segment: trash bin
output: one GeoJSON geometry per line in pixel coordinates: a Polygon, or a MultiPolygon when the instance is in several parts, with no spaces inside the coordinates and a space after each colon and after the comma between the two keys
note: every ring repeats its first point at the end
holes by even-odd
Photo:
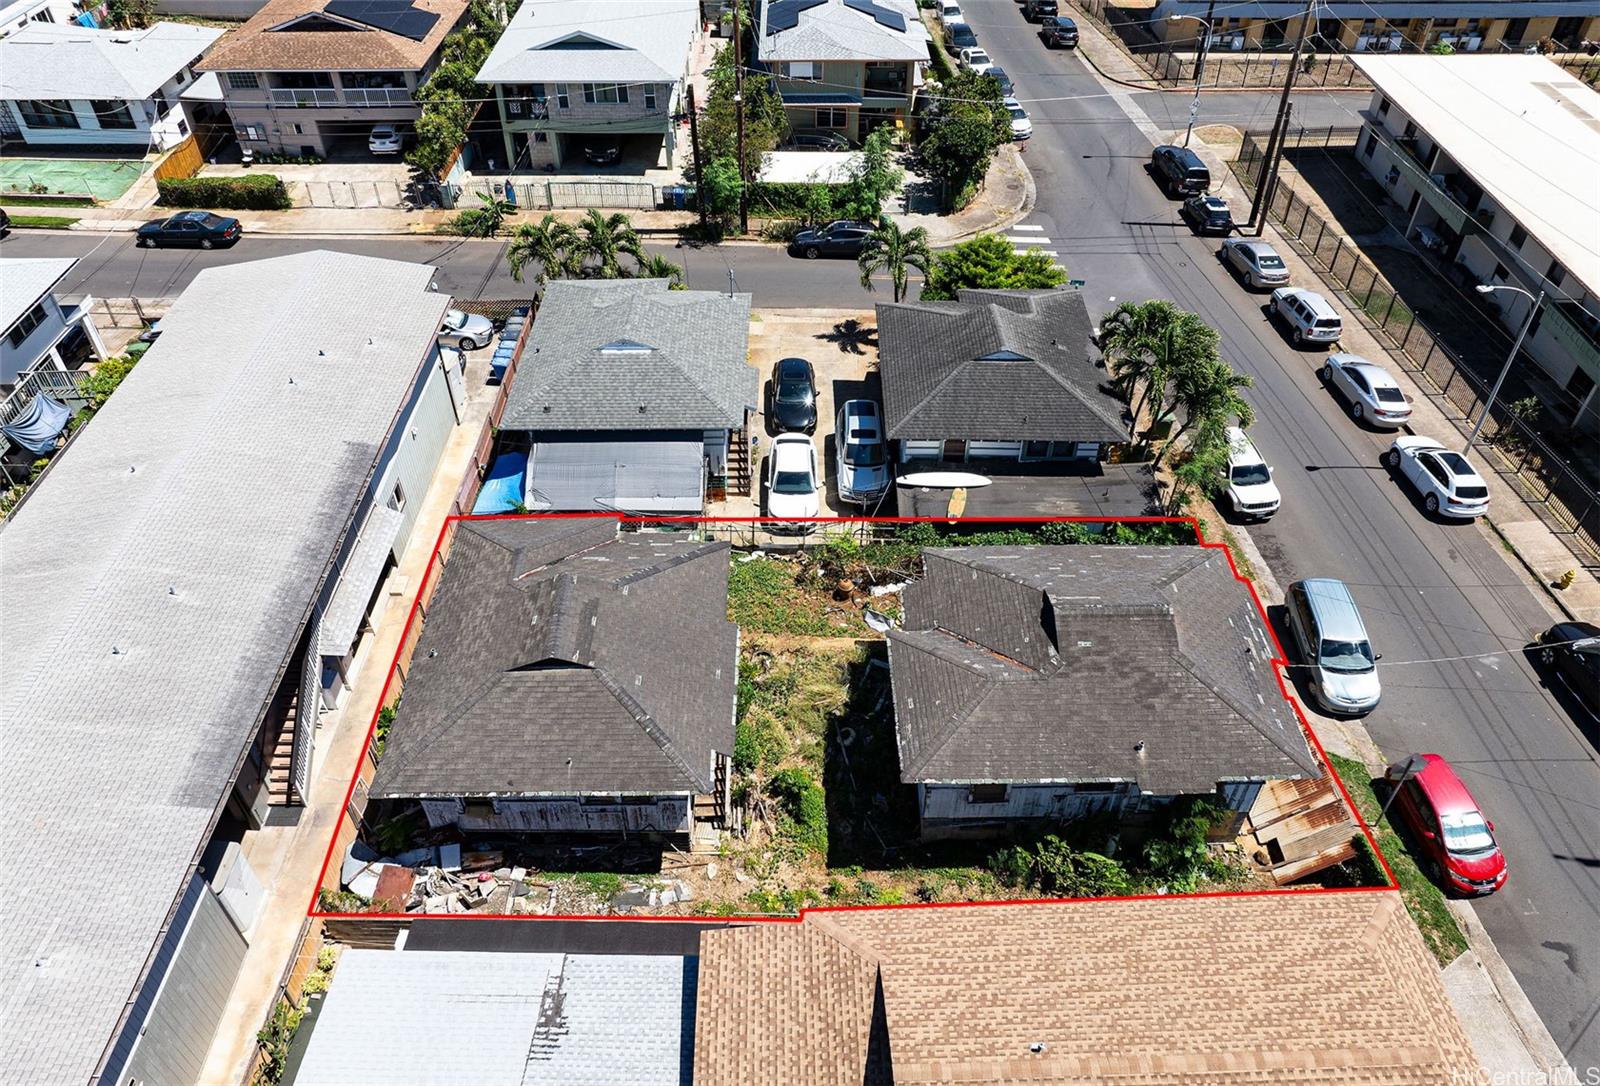
{"type": "Polygon", "coordinates": [[[675,210],[684,210],[686,206],[686,191],[683,185],[670,185],[663,188],[663,204],[666,209],[675,210]]]}

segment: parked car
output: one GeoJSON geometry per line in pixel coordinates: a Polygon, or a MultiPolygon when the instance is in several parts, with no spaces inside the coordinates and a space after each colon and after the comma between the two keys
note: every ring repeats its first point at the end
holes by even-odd
{"type": "MultiPolygon", "coordinates": [[[[815,517],[819,514],[821,481],[815,449],[809,436],[798,433],[784,433],[775,439],[766,459],[766,516],[788,520],[815,517]]],[[[803,524],[797,526],[801,531],[808,527],[803,524]]]]}
{"type": "Polygon", "coordinates": [[[243,234],[239,220],[205,211],[183,211],[166,219],[145,223],[136,232],[136,244],[141,247],[195,247],[206,249],[235,244],[243,234]]]}
{"type": "Polygon", "coordinates": [[[788,246],[789,253],[812,259],[823,256],[856,258],[875,229],[874,225],[863,221],[837,220],[823,226],[799,231],[788,246]]]}
{"type": "Polygon", "coordinates": [[[494,323],[487,317],[449,308],[445,315],[437,338],[441,343],[468,351],[487,346],[495,337],[494,323]]]}
{"type": "Polygon", "coordinates": [[[814,432],[817,424],[815,376],[811,364],[803,358],[792,357],[779,360],[774,366],[770,381],[766,414],[778,432],[800,432],[808,435],[814,432]]]}
{"type": "Polygon", "coordinates": [[[3,237],[11,232],[12,224],[11,218],[7,212],[0,208],[0,237],[3,237]]]}
{"type": "Polygon", "coordinates": [[[1224,198],[1213,195],[1198,195],[1186,199],[1180,207],[1180,214],[1197,234],[1227,234],[1232,232],[1234,226],[1229,205],[1224,198]]]}
{"type": "Polygon", "coordinates": [[[382,124],[373,127],[369,135],[368,144],[369,152],[375,154],[399,154],[403,146],[403,138],[394,124],[382,124]]]}
{"type": "Polygon", "coordinates": [[[1079,43],[1079,31],[1073,19],[1067,16],[1055,15],[1046,15],[1040,20],[1041,25],[1037,35],[1047,48],[1076,48],[1079,43]]]}
{"type": "Polygon", "coordinates": [[[1381,697],[1381,685],[1375,663],[1382,658],[1373,649],[1351,593],[1343,582],[1331,579],[1307,579],[1290,584],[1285,603],[1288,628],[1304,667],[1308,670],[1312,695],[1323,708],[1335,714],[1360,715],[1375,709],[1381,697]]]}
{"type": "Polygon", "coordinates": [[[1509,877],[1505,858],[1494,837],[1494,824],[1486,819],[1464,783],[1441,755],[1430,753],[1420,755],[1426,764],[1422,771],[1404,781],[1390,809],[1397,821],[1405,826],[1423,855],[1423,866],[1448,891],[1471,896],[1487,895],[1501,888],[1509,877]]]}
{"type": "Polygon", "coordinates": [[[621,161],[621,145],[619,140],[613,137],[592,137],[583,143],[583,155],[587,162],[594,165],[612,165],[621,161]]]}
{"type": "Polygon", "coordinates": [[[961,67],[979,73],[986,72],[994,66],[994,62],[984,48],[977,46],[961,49],[959,60],[961,67]]]}
{"type": "Polygon", "coordinates": [[[1337,353],[1329,356],[1320,373],[1322,380],[1349,402],[1351,418],[1384,428],[1398,429],[1411,418],[1412,408],[1394,378],[1383,368],[1355,354],[1337,353]]]}
{"type": "Polygon", "coordinates": [[[1600,717],[1600,626],[1583,620],[1555,624],[1539,636],[1539,661],[1557,676],[1591,714],[1600,717]]]}
{"type": "Polygon", "coordinates": [[[1004,97],[1004,103],[1010,115],[1012,136],[1013,140],[1020,141],[1029,139],[1033,133],[1032,123],[1027,113],[1015,97],[1004,97]]]}
{"type": "Polygon", "coordinates": [[[945,25],[944,39],[946,47],[953,52],[958,52],[962,49],[972,47],[978,44],[977,38],[969,25],[964,22],[950,22],[945,25]]]}
{"type": "Polygon", "coordinates": [[[939,8],[939,20],[941,24],[948,24],[952,22],[960,22],[964,21],[960,5],[954,0],[943,0],[939,8]]]}
{"type": "Polygon", "coordinates": [[[822,131],[792,134],[784,146],[786,150],[836,152],[849,151],[852,146],[848,138],[839,133],[822,131]]]}
{"type": "Polygon", "coordinates": [[[991,65],[983,74],[992,78],[998,83],[1001,94],[1004,97],[1013,95],[1015,88],[1007,73],[998,65],[991,65]]]}
{"type": "Polygon", "coordinates": [[[839,410],[836,421],[835,438],[837,462],[837,489],[841,500],[865,505],[875,502],[886,494],[891,484],[891,472],[879,405],[874,401],[866,399],[853,399],[845,402],[839,410]]]}
{"type": "Polygon", "coordinates": [[[1428,513],[1464,519],[1474,519],[1487,511],[1489,492],[1485,481],[1462,455],[1427,437],[1405,436],[1395,439],[1384,458],[1387,465],[1398,472],[1418,490],[1428,513]]]}
{"type": "Polygon", "coordinates": [[[1170,197],[1197,195],[1207,191],[1210,184],[1209,170],[1196,153],[1189,149],[1173,145],[1161,145],[1153,150],[1150,165],[1151,172],[1170,197]]]}
{"type": "Polygon", "coordinates": [[[1057,0],[1024,0],[1022,7],[1022,12],[1026,21],[1037,22],[1045,17],[1058,15],[1058,5],[1057,0]]]}
{"type": "Polygon", "coordinates": [[[1290,274],[1284,261],[1272,246],[1264,242],[1243,238],[1231,238],[1223,242],[1220,254],[1250,288],[1257,289],[1268,289],[1289,284],[1290,274]]]}
{"type": "Polygon", "coordinates": [[[1342,334],[1342,320],[1329,302],[1321,295],[1301,288],[1281,287],[1273,290],[1269,304],[1269,312],[1284,322],[1296,347],[1311,343],[1326,345],[1336,343],[1342,334]]]}
{"type": "Polygon", "coordinates": [[[1234,512],[1242,516],[1263,520],[1268,519],[1278,511],[1281,505],[1281,494],[1272,479],[1271,469],[1243,430],[1237,427],[1230,427],[1226,431],[1229,451],[1225,470],[1227,500],[1234,512]]]}

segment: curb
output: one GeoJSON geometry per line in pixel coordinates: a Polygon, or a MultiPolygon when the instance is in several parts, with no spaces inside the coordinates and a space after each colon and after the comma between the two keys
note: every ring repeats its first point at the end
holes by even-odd
{"type": "Polygon", "coordinates": [[[986,224],[939,240],[931,245],[935,249],[951,247],[970,240],[981,234],[999,232],[1009,229],[1017,222],[1031,214],[1037,202],[1037,189],[1035,180],[1025,161],[1025,152],[1019,149],[1014,152],[1016,166],[1020,169],[1024,183],[1023,199],[1017,207],[986,224]]]}

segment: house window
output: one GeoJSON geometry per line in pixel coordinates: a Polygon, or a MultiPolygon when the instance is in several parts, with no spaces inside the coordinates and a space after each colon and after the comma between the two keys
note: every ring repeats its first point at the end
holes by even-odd
{"type": "Polygon", "coordinates": [[[134,129],[136,125],[127,102],[113,100],[93,100],[91,106],[101,129],[134,129]]]}
{"type": "Polygon", "coordinates": [[[644,106],[646,110],[652,111],[657,108],[657,97],[656,86],[653,84],[647,84],[644,90],[644,106]]]}
{"type": "Polygon", "coordinates": [[[570,107],[569,93],[567,84],[562,83],[556,84],[557,105],[559,109],[566,109],[570,107]]]}
{"type": "Polygon", "coordinates": [[[1380,116],[1387,116],[1392,105],[1386,97],[1380,97],[1380,99],[1377,111],[1380,116]]]}
{"type": "Polygon", "coordinates": [[[7,334],[7,340],[13,348],[20,348],[28,337],[46,318],[46,311],[42,303],[35,305],[14,324],[7,334]]]}
{"type": "Polygon", "coordinates": [[[406,503],[406,494],[401,482],[396,481],[387,502],[388,508],[398,512],[404,510],[406,503]]]}
{"type": "Polygon", "coordinates": [[[231,89],[255,89],[259,87],[259,80],[257,74],[253,72],[229,72],[227,73],[228,84],[231,89]]]}
{"type": "Polygon", "coordinates": [[[532,142],[537,143],[548,143],[548,133],[543,131],[536,131],[531,134],[532,142]]]}
{"type": "Polygon", "coordinates": [[[1528,236],[1526,230],[1518,224],[1514,224],[1509,236],[1509,244],[1514,248],[1520,250],[1523,245],[1526,241],[1528,236]]]}
{"type": "Polygon", "coordinates": [[[1416,138],[1417,132],[1416,124],[1408,120],[1403,131],[1402,138],[1408,140],[1412,140],[1416,138]]]}
{"type": "Polygon", "coordinates": [[[848,124],[848,116],[846,110],[839,108],[820,108],[815,111],[816,115],[816,128],[845,128],[848,124]]]}
{"type": "Polygon", "coordinates": [[[1546,278],[1552,287],[1560,287],[1564,281],[1566,273],[1564,267],[1553,259],[1546,274],[1546,278]]]}
{"type": "Polygon", "coordinates": [[[180,136],[187,136],[189,133],[189,128],[185,119],[179,118],[176,123],[180,136]]]}
{"type": "Polygon", "coordinates": [[[629,102],[627,85],[611,84],[587,84],[583,85],[584,102],[590,104],[625,104],[629,102]]]}
{"type": "Polygon", "coordinates": [[[815,62],[805,61],[807,62],[790,62],[783,65],[783,73],[786,78],[794,80],[815,81],[821,78],[821,65],[815,62]]]}
{"type": "Polygon", "coordinates": [[[176,78],[176,82],[180,87],[186,82],[189,77],[189,73],[188,73],[186,69],[178,71],[176,78]]]}
{"type": "Polygon", "coordinates": [[[1365,157],[1373,157],[1378,140],[1375,132],[1367,131],[1367,137],[1363,153],[1365,157]]]}
{"type": "Polygon", "coordinates": [[[24,125],[34,129],[53,128],[79,128],[80,124],[68,100],[23,100],[16,103],[24,125]]]}
{"type": "Polygon", "coordinates": [[[1508,277],[1508,272],[1506,268],[1503,264],[1497,263],[1493,271],[1492,276],[1496,281],[1503,281],[1508,277]]]}
{"type": "Polygon", "coordinates": [[[1006,802],[1008,786],[1004,784],[974,784],[969,787],[967,802],[974,804],[993,804],[1006,802]]]}
{"type": "Polygon", "coordinates": [[[258,125],[235,125],[235,137],[241,141],[264,141],[265,137],[263,127],[258,125]]]}

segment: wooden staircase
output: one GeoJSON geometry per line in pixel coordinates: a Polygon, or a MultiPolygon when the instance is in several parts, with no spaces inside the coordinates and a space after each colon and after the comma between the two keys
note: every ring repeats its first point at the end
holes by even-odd
{"type": "Polygon", "coordinates": [[[728,462],[727,488],[730,494],[747,497],[751,495],[752,477],[751,452],[747,428],[741,427],[731,433],[728,462]]]}
{"type": "Polygon", "coordinates": [[[291,784],[294,736],[298,717],[298,692],[293,683],[284,683],[269,708],[269,720],[279,721],[272,747],[267,751],[265,770],[269,803],[273,806],[299,806],[302,801],[291,784]]]}

